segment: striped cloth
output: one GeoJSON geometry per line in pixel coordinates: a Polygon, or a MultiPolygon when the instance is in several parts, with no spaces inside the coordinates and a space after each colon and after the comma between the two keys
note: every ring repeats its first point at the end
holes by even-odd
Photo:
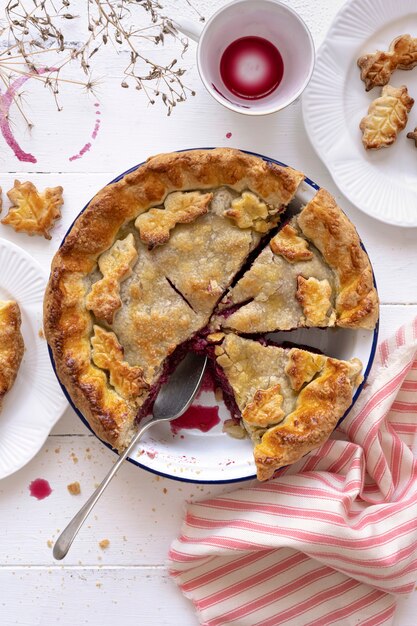
{"type": "Polygon", "coordinates": [[[406,594],[412,592],[417,576],[417,462],[410,450],[417,428],[417,318],[412,325],[399,329],[394,337],[380,345],[371,375],[355,406],[331,440],[267,483],[256,483],[222,496],[189,505],[179,538],[173,542],[170,552],[170,573],[185,595],[193,601],[203,626],[324,626],[328,624],[372,626],[391,624],[396,603],[395,594],[406,594]]]}

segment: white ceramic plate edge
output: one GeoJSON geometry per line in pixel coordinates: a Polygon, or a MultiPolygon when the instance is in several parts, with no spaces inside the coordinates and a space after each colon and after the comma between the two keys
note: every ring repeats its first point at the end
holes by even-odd
{"type": "MultiPolygon", "coordinates": [[[[415,208],[417,201],[417,178],[413,190],[401,182],[389,181],[379,169],[379,164],[382,154],[366,154],[361,144],[360,132],[357,128],[354,138],[346,132],[345,115],[345,102],[341,96],[349,73],[353,73],[356,88],[365,94],[365,88],[359,77],[359,70],[356,66],[357,57],[368,50],[364,42],[379,30],[400,19],[402,14],[412,13],[417,15],[417,9],[414,0],[371,0],[350,0],[341,9],[335,17],[317,54],[316,65],[311,81],[302,97],[302,111],[306,132],[314,149],[327,168],[335,183],[346,197],[360,210],[381,222],[405,228],[417,227],[417,212],[415,208]]],[[[414,157],[410,140],[404,138],[407,131],[403,131],[394,146],[377,152],[392,156],[399,146],[414,157]]],[[[397,83],[407,83],[414,74],[399,71],[393,74],[397,83]]],[[[378,87],[365,95],[370,101],[379,95],[378,87]]],[[[410,176],[417,170],[417,150],[416,163],[410,162],[410,176]]],[[[368,100],[362,114],[366,115],[368,100]]],[[[381,49],[387,40],[379,42],[381,49]]],[[[405,25],[403,32],[410,32],[405,25]]],[[[410,124],[415,128],[411,118],[410,124]]],[[[349,88],[353,85],[350,79],[349,88]]]]}
{"type": "Polygon", "coordinates": [[[0,287],[0,298],[5,297],[16,299],[20,307],[22,318],[22,332],[25,344],[25,353],[14,386],[6,396],[0,416],[0,431],[1,435],[0,448],[0,479],[5,478],[22,468],[39,452],[53,427],[61,417],[68,405],[57,383],[50,363],[46,341],[38,333],[42,329],[43,299],[47,279],[45,272],[36,260],[24,250],[7,240],[0,237],[0,255],[2,270],[2,279],[0,287]]]}

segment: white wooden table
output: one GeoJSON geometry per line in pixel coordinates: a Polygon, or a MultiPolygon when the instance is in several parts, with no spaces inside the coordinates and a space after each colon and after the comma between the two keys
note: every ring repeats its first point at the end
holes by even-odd
{"type": "MultiPolygon", "coordinates": [[[[205,486],[175,482],[151,474],[127,463],[120,471],[78,537],[63,565],[54,561],[50,545],[115,459],[113,454],[88,431],[69,407],[37,456],[17,474],[0,482],[0,624],[77,626],[83,624],[107,626],[127,620],[142,625],[194,626],[198,623],[191,606],[168,577],[165,564],[168,547],[179,530],[185,501],[231,490],[233,486],[205,486]],[[29,495],[28,484],[37,477],[47,478],[54,492],[42,502],[29,495]],[[81,496],[70,496],[66,484],[78,480],[81,485],[81,496]],[[110,539],[108,550],[101,550],[98,544],[101,539],[110,539]]],[[[278,114],[258,119],[245,117],[225,110],[208,95],[198,81],[193,42],[190,50],[182,61],[189,70],[185,81],[198,92],[168,118],[161,105],[147,106],[144,96],[132,89],[121,90],[118,84],[119,59],[109,53],[96,63],[96,73],[105,77],[99,92],[101,127],[91,149],[81,159],[70,161],[68,157],[78,152],[95,125],[95,99],[64,89],[64,111],[58,113],[41,85],[27,83],[31,116],[35,124],[31,137],[16,115],[15,135],[25,150],[37,156],[37,164],[19,162],[0,137],[1,185],[5,191],[12,186],[14,178],[29,179],[41,188],[61,184],[66,192],[63,218],[50,242],[20,234],[0,224],[0,236],[13,241],[31,253],[46,270],[65,230],[91,196],[114,176],[155,153],[196,146],[231,146],[256,151],[279,159],[303,171],[334,194],[358,228],[373,261],[381,299],[381,339],[389,335],[397,326],[417,316],[417,231],[386,226],[365,216],[342,197],[309,143],[303,127],[299,102],[278,114]]],[[[318,47],[332,19],[344,0],[288,0],[309,25],[318,47]]],[[[396,626],[416,626],[417,594],[400,601],[395,620],[396,626]]],[[[185,0],[166,2],[169,15],[196,15],[185,0]]],[[[194,4],[207,16],[225,0],[194,0],[194,4]]],[[[166,51],[156,54],[172,56],[172,43],[168,42],[166,51]]],[[[79,12],[85,10],[85,2],[79,1],[79,12]]]]}

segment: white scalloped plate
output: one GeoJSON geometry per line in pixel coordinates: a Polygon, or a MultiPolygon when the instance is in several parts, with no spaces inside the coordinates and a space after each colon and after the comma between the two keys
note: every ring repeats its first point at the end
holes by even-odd
{"type": "Polygon", "coordinates": [[[42,325],[43,300],[46,283],[46,277],[41,268],[33,258],[19,247],[0,238],[0,300],[14,299],[18,302],[22,317],[22,330],[25,346],[25,352],[15,384],[3,401],[3,408],[0,414],[0,479],[12,474],[32,459],[42,446],[52,428],[61,416],[68,405],[56,380],[49,358],[46,341],[40,336],[42,325]]]}
{"type": "Polygon", "coordinates": [[[367,93],[357,65],[357,58],[363,54],[380,49],[385,50],[396,36],[407,33],[417,36],[417,0],[351,0],[345,4],[335,18],[317,55],[316,65],[311,81],[302,98],[303,112],[305,127],[314,148],[329,170],[335,182],[344,195],[362,211],[379,220],[394,225],[405,227],[417,227],[417,150],[413,141],[406,138],[406,134],[417,125],[417,68],[410,71],[397,70],[391,77],[390,84],[397,86],[405,84],[416,103],[410,113],[406,129],[401,132],[395,144],[388,148],[375,151],[366,151],[362,145],[359,124],[362,117],[366,115],[370,102],[380,95],[381,88],[377,87],[367,93]]]}
{"type": "MultiPolygon", "coordinates": [[[[203,391],[201,397],[195,401],[194,405],[218,406],[220,422],[207,433],[196,429],[181,430],[178,434],[173,434],[168,423],[159,423],[146,433],[128,460],[134,464],[153,473],[182,481],[201,483],[226,483],[252,479],[256,477],[256,470],[253,457],[253,446],[249,440],[236,440],[222,432],[222,422],[230,416],[222,401],[218,404],[212,392],[203,391]]],[[[352,404],[355,402],[367,378],[373,362],[378,336],[378,324],[374,331],[338,329],[302,329],[286,333],[282,332],[271,335],[277,341],[291,341],[297,344],[314,347],[335,358],[348,359],[358,357],[363,363],[364,380],[355,393],[352,404]]],[[[306,178],[297,191],[294,210],[311,200],[320,187],[312,181],[306,178]]],[[[82,421],[91,430],[85,418],[73,403],[66,389],[62,387],[67,398],[82,421]]],[[[284,165],[278,161],[261,155],[257,155],[266,160],[284,165]]],[[[138,167],[138,165],[114,179],[119,180],[125,175],[138,167]]]]}

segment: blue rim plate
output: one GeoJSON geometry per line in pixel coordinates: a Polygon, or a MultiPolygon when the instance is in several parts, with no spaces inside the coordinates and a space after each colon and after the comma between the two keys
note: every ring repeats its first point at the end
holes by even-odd
{"type": "MultiPolygon", "coordinates": [[[[251,442],[247,440],[235,440],[221,432],[221,423],[208,432],[204,433],[195,429],[182,431],[176,434],[172,433],[169,424],[158,424],[146,434],[133,455],[127,458],[129,462],[152,473],[179,481],[196,483],[217,484],[240,482],[256,478],[251,442]]],[[[343,329],[302,329],[286,333],[277,333],[275,337],[283,341],[290,338],[293,342],[318,348],[336,358],[350,359],[357,355],[365,365],[363,381],[355,392],[351,406],[340,421],[346,417],[361,392],[370,372],[376,351],[379,323],[373,331],[355,331],[343,329]]],[[[320,187],[307,177],[300,186],[296,198],[304,203],[311,199],[320,187]]],[[[59,381],[64,394],[78,416],[89,430],[95,434],[82,414],[74,404],[65,386],[59,381]]],[[[210,392],[203,392],[197,403],[211,407],[217,403],[210,392]]],[[[254,152],[243,151],[261,158],[266,161],[287,167],[284,163],[254,152]]],[[[116,177],[109,184],[116,182],[142,165],[142,162],[116,177]]],[[[219,415],[222,421],[229,416],[225,407],[219,406],[219,415]]],[[[74,223],[87,207],[88,202],[71,225],[61,242],[62,246],[74,223]]],[[[56,369],[51,349],[48,350],[56,376],[56,369]]],[[[107,442],[102,443],[115,452],[107,442]]],[[[198,149],[192,148],[180,152],[198,149]]]]}

